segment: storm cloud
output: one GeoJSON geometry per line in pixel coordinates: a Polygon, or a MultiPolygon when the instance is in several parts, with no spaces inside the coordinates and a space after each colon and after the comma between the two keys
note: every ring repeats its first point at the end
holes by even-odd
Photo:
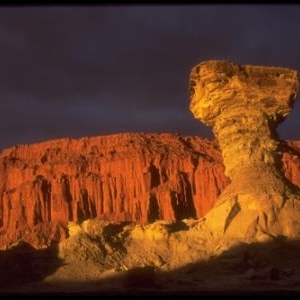
{"type": "MultiPolygon", "coordinates": [[[[196,64],[207,59],[225,59],[240,64],[260,64],[289,67],[300,70],[300,5],[220,5],[124,6],[40,6],[0,7],[0,128],[1,132],[0,149],[16,144],[33,142],[62,137],[76,137],[125,132],[176,132],[184,134],[213,137],[211,130],[194,119],[188,108],[189,103],[188,82],[190,69],[196,64]]],[[[287,139],[300,139],[300,105],[296,104],[292,113],[279,129],[280,137],[287,139]]]]}

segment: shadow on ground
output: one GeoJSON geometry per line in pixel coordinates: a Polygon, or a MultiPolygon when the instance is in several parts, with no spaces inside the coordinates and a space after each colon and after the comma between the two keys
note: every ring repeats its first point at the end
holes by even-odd
{"type": "Polygon", "coordinates": [[[0,250],[0,290],[10,288],[14,291],[14,287],[20,284],[28,284],[42,281],[47,276],[56,271],[63,263],[57,256],[57,247],[55,246],[49,248],[37,250],[28,243],[22,242],[8,250],[0,250]]]}
{"type": "Polygon", "coordinates": [[[263,244],[242,244],[224,252],[219,256],[210,258],[208,261],[189,264],[175,270],[167,272],[159,271],[155,268],[150,266],[138,268],[122,272],[109,272],[99,280],[52,282],[42,281],[64,264],[57,258],[56,249],[35,250],[27,244],[23,244],[11,250],[0,252],[0,265],[1,269],[0,278],[1,282],[0,286],[2,295],[7,294],[67,295],[96,296],[102,295],[133,296],[137,295],[150,296],[162,295],[199,296],[224,295],[245,296],[266,295],[299,296],[300,288],[300,241],[287,241],[283,239],[279,239],[272,242],[263,244]]]}

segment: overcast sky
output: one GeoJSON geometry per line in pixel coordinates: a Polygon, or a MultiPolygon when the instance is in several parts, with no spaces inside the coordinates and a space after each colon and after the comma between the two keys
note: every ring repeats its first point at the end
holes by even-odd
{"type": "MultiPolygon", "coordinates": [[[[188,83],[190,70],[195,64],[208,59],[225,59],[240,64],[261,64],[288,67],[300,70],[300,5],[223,5],[167,6],[98,6],[0,7],[0,128],[1,132],[0,149],[16,144],[31,143],[55,138],[88,136],[124,132],[176,132],[189,135],[212,137],[212,131],[194,119],[188,108],[189,104],[188,83]]],[[[300,140],[300,103],[298,103],[289,117],[279,128],[280,137],[300,140]]]]}

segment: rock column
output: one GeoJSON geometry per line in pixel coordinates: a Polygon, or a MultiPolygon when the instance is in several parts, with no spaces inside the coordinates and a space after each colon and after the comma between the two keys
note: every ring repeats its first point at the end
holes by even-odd
{"type": "Polygon", "coordinates": [[[280,236],[298,236],[300,232],[300,212],[299,191],[284,176],[281,170],[280,142],[277,137],[276,130],[277,125],[284,120],[291,110],[296,98],[298,86],[297,71],[285,68],[246,65],[242,66],[225,61],[216,61],[212,60],[203,62],[193,68],[190,77],[190,92],[191,96],[190,109],[195,117],[207,125],[212,127],[221,149],[227,175],[232,182],[221,195],[214,209],[206,216],[207,222],[215,234],[227,235],[251,241],[280,236]]]}

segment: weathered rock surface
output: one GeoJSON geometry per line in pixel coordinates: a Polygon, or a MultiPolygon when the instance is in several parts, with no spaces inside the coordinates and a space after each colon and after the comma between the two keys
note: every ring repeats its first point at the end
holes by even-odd
{"type": "MultiPolygon", "coordinates": [[[[75,222],[96,217],[111,221],[131,221],[142,224],[150,222],[155,219],[176,220],[191,217],[202,217],[213,207],[218,196],[228,183],[224,171],[220,153],[216,142],[196,137],[187,137],[171,134],[119,134],[115,135],[77,139],[63,139],[28,145],[19,145],[3,151],[0,156],[0,187],[1,191],[0,204],[0,245],[4,246],[21,238],[37,247],[47,245],[52,241],[60,240],[68,235],[67,222],[71,221],[75,222]]],[[[283,148],[283,166],[287,177],[296,185],[300,185],[300,142],[289,142],[283,148]]]]}
{"type": "Polygon", "coordinates": [[[131,221],[142,224],[158,219],[171,220],[178,220],[189,217],[202,217],[214,204],[217,197],[227,184],[219,151],[215,142],[197,137],[187,137],[171,134],[117,134],[119,135],[103,136],[78,139],[63,139],[28,145],[19,145],[3,151],[0,156],[0,246],[6,245],[21,238],[28,241],[36,247],[49,244],[51,240],[63,239],[68,233],[66,226],[69,220],[75,222],[96,217],[111,221],[131,221]]]}
{"type": "Polygon", "coordinates": [[[185,219],[180,222],[176,222],[160,220],[150,224],[142,225],[127,224],[123,222],[116,223],[95,219],[90,219],[79,224],[69,223],[68,225],[71,236],[58,244],[58,257],[67,263],[92,262],[102,265],[103,269],[108,269],[115,268],[119,270],[129,270],[133,268],[144,266],[153,266],[165,270],[169,270],[207,258],[216,253],[214,248],[215,246],[212,240],[201,238],[202,225],[203,221],[185,219]]]}
{"type": "Polygon", "coordinates": [[[286,68],[255,66],[247,65],[241,66],[225,61],[212,61],[203,62],[193,68],[190,81],[191,89],[191,99],[190,108],[196,118],[212,127],[220,146],[225,167],[225,174],[230,177],[231,183],[222,193],[215,207],[205,217],[208,224],[215,236],[225,236],[249,241],[262,240],[272,237],[300,237],[300,194],[299,189],[286,179],[282,171],[282,162],[281,158],[282,144],[277,140],[276,128],[278,124],[284,120],[290,111],[296,98],[298,86],[297,72],[286,68]]]}
{"type": "MultiPolygon", "coordinates": [[[[112,273],[130,275],[132,284],[131,288],[141,287],[138,283],[145,272],[155,271],[157,275],[163,275],[167,281],[173,281],[177,284],[187,284],[189,288],[194,284],[204,283],[208,284],[210,276],[220,274],[219,280],[223,281],[223,290],[226,285],[225,281],[231,275],[235,275],[236,285],[241,279],[248,280],[278,280],[278,275],[282,278],[293,277],[295,269],[299,268],[299,251],[300,247],[299,240],[273,240],[266,243],[249,243],[242,241],[235,243],[235,247],[223,248],[224,244],[214,239],[213,233],[206,231],[206,220],[203,218],[196,220],[185,219],[179,222],[165,221],[161,220],[147,225],[137,225],[122,223],[113,223],[97,219],[87,220],[80,224],[69,223],[69,229],[71,236],[58,244],[58,259],[64,263],[53,274],[47,277],[46,281],[51,282],[60,281],[80,281],[85,277],[89,280],[101,280],[101,275],[108,271],[112,273]],[[132,278],[132,270],[136,276],[132,278]]],[[[150,288],[150,281],[145,287],[150,288]]]]}

